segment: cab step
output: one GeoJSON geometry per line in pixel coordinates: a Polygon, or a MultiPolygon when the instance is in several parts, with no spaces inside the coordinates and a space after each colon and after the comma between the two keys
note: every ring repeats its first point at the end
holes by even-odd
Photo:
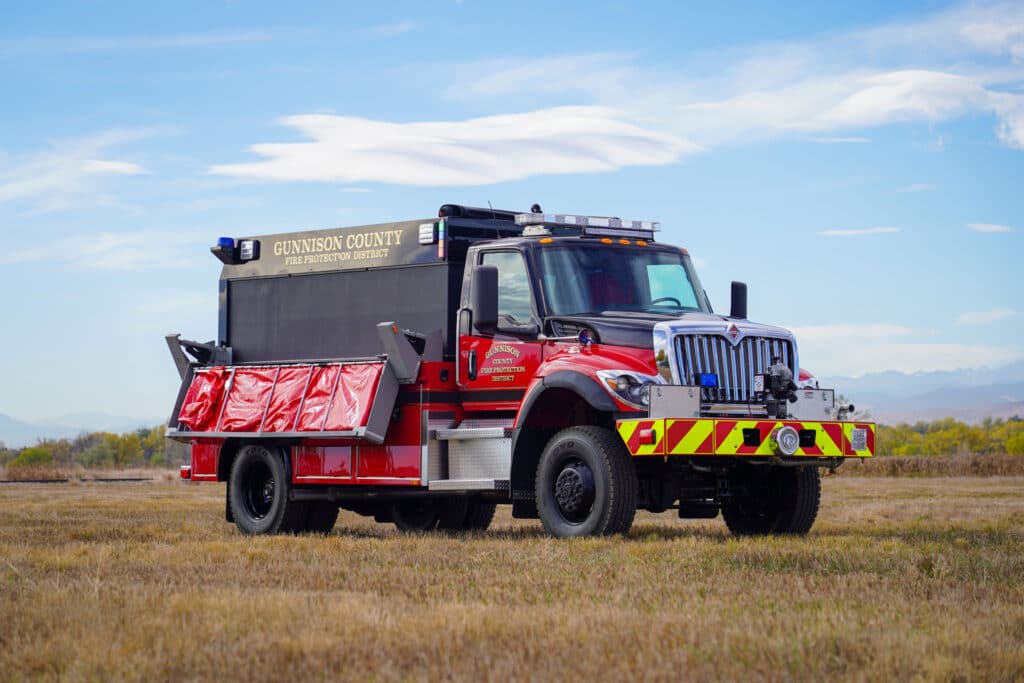
{"type": "Polygon", "coordinates": [[[511,427],[497,426],[488,426],[486,427],[461,427],[446,429],[440,429],[434,430],[430,436],[435,439],[441,441],[467,440],[478,439],[497,439],[510,438],[512,431],[511,427]]]}

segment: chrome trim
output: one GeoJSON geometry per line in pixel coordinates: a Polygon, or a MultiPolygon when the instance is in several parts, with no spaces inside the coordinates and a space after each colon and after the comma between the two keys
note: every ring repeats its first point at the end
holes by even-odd
{"type": "Polygon", "coordinates": [[[722,317],[713,322],[706,320],[689,322],[684,319],[660,322],[655,325],[652,334],[654,351],[659,373],[667,381],[671,374],[671,384],[692,385],[692,378],[683,378],[676,338],[683,334],[683,350],[699,360],[703,367],[710,367],[713,354],[721,367],[720,348],[728,359],[731,348],[724,347],[728,341],[724,335],[731,325],[735,324],[741,335],[736,347],[739,357],[730,359],[727,369],[729,378],[735,377],[742,380],[742,384],[734,388],[729,381],[730,400],[740,400],[739,392],[748,393],[752,388],[749,383],[754,374],[763,373],[769,366],[772,355],[782,355],[783,361],[793,369],[796,376],[800,367],[797,341],[790,331],[777,327],[722,317]],[[721,337],[721,344],[709,344],[706,335],[721,337]],[[755,337],[754,343],[741,343],[748,337],[755,337]],[[789,342],[789,349],[784,342],[789,342]]]}

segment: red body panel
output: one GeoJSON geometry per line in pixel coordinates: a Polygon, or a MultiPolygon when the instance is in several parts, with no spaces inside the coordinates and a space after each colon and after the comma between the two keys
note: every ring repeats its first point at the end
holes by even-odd
{"type": "Polygon", "coordinates": [[[192,445],[191,454],[191,479],[197,481],[216,481],[221,442],[197,443],[192,445]]]}
{"type": "Polygon", "coordinates": [[[460,365],[459,382],[465,409],[471,411],[518,410],[524,392],[534,378],[543,358],[543,343],[538,341],[524,341],[512,338],[501,338],[495,339],[473,336],[462,336],[459,340],[460,365]],[[470,355],[476,353],[477,376],[474,380],[469,378],[470,355]]]}

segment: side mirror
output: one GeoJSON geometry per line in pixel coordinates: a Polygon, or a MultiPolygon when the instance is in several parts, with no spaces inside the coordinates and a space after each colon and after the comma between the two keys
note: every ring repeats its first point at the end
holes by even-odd
{"type": "Polygon", "coordinates": [[[474,268],[471,286],[471,301],[473,326],[478,333],[488,336],[494,335],[497,329],[498,309],[498,270],[496,266],[490,265],[481,265],[474,268]]]}
{"type": "Polygon", "coordinates": [[[734,281],[731,284],[731,308],[730,317],[743,319],[747,319],[747,287],[746,283],[734,281]]]}

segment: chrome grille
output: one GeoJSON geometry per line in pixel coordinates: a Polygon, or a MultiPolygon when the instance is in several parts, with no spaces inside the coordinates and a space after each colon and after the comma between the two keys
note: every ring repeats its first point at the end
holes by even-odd
{"type": "Polygon", "coordinates": [[[789,340],[766,337],[751,336],[745,337],[735,346],[724,336],[708,334],[678,335],[674,341],[683,384],[699,385],[699,373],[714,373],[718,379],[718,388],[702,388],[702,399],[707,400],[734,402],[747,402],[753,397],[753,379],[756,374],[765,374],[771,365],[772,358],[781,357],[783,363],[796,374],[792,345],[789,340]]]}

